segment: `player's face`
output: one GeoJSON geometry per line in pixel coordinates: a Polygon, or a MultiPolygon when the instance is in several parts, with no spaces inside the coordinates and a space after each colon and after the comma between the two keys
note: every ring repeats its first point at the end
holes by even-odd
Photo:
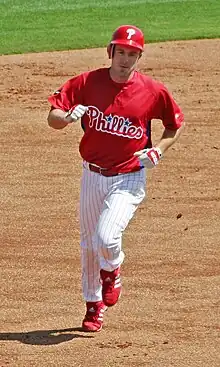
{"type": "Polygon", "coordinates": [[[123,80],[127,80],[135,69],[137,65],[137,63],[140,57],[140,51],[138,50],[127,47],[126,46],[116,45],[114,51],[114,56],[113,54],[111,69],[112,75],[119,79],[123,80]]]}

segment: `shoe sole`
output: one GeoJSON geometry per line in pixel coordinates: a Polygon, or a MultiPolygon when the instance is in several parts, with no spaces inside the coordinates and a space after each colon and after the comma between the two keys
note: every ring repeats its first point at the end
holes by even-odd
{"type": "Polygon", "coordinates": [[[82,327],[82,331],[87,332],[93,333],[96,332],[100,332],[102,329],[102,325],[99,329],[93,330],[89,329],[83,326],[82,327]]]}
{"type": "MultiPolygon", "coordinates": [[[[90,333],[99,332],[102,330],[103,325],[101,325],[99,329],[93,330],[88,328],[82,324],[82,331],[87,332],[92,332],[90,333]]],[[[105,305],[102,306],[104,306],[103,313],[107,311],[108,309],[109,308],[105,305]]]]}

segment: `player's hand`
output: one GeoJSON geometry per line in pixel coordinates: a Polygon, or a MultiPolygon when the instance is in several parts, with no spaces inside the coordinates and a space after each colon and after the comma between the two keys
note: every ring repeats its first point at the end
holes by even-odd
{"type": "Polygon", "coordinates": [[[135,156],[139,158],[141,162],[146,168],[151,169],[155,167],[158,163],[162,156],[162,152],[161,152],[160,148],[156,147],[151,147],[153,148],[146,149],[139,151],[135,152],[134,155],[135,156]]]}
{"type": "Polygon", "coordinates": [[[72,109],[71,109],[66,113],[65,118],[70,122],[75,122],[81,118],[85,113],[88,107],[80,104],[78,104],[72,109]]]}

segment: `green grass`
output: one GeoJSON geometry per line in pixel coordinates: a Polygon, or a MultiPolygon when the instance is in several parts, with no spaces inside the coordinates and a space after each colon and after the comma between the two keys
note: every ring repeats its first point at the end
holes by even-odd
{"type": "Polygon", "coordinates": [[[142,28],[148,42],[205,38],[220,38],[220,0],[62,0],[58,1],[52,0],[0,0],[0,54],[6,54],[61,50],[82,48],[101,47],[107,44],[114,29],[122,24],[134,24],[142,28]]]}

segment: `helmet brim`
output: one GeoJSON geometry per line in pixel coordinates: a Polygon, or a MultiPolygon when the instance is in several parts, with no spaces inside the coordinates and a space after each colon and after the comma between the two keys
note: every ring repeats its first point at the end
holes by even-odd
{"type": "Polygon", "coordinates": [[[120,45],[125,46],[129,48],[135,49],[141,51],[143,51],[143,47],[139,44],[132,40],[128,40],[118,39],[120,40],[115,40],[111,41],[110,45],[120,45]]]}

